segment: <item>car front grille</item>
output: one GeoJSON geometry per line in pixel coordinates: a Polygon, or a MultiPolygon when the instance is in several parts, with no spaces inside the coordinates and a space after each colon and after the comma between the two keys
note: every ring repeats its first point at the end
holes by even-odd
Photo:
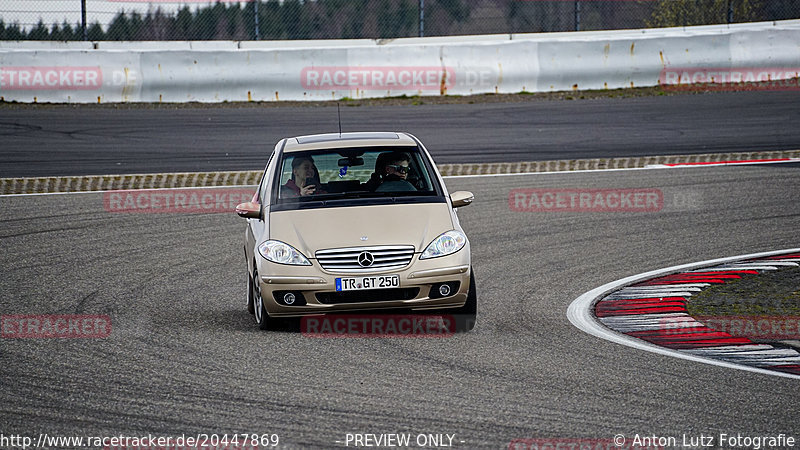
{"type": "Polygon", "coordinates": [[[399,269],[409,265],[414,255],[414,246],[407,245],[405,246],[391,246],[357,247],[321,250],[316,252],[316,257],[320,265],[326,270],[333,272],[347,273],[360,272],[374,272],[399,269]],[[371,264],[365,264],[371,260],[371,264]]]}
{"type": "Polygon", "coordinates": [[[319,302],[323,304],[337,304],[386,301],[411,300],[419,294],[420,289],[416,287],[413,288],[400,288],[382,289],[358,291],[332,292],[328,292],[316,293],[316,297],[319,302]]]}

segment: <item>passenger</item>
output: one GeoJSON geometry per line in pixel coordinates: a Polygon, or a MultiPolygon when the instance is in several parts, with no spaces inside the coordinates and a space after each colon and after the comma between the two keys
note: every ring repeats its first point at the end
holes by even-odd
{"type": "Polygon", "coordinates": [[[319,173],[311,156],[298,156],[293,159],[292,164],[292,173],[291,177],[283,187],[284,196],[290,197],[303,196],[308,196],[317,193],[326,193],[318,187],[321,185],[319,173]]]}

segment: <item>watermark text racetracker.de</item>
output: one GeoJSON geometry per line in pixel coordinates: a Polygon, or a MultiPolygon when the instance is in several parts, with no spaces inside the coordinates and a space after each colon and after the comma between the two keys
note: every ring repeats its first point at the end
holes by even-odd
{"type": "Polygon", "coordinates": [[[528,212],[654,212],[661,211],[664,206],[664,196],[660,189],[582,189],[578,188],[560,189],[514,189],[509,192],[508,202],[511,211],[528,212]]]}
{"type": "Polygon", "coordinates": [[[140,78],[138,72],[129,68],[106,68],[105,72],[100,66],[0,66],[0,91],[96,91],[102,89],[104,85],[109,86],[123,86],[136,84],[140,78]]]}
{"type": "Polygon", "coordinates": [[[100,67],[56,66],[6,66],[0,68],[0,89],[7,90],[97,90],[103,85],[103,75],[100,67]]]}
{"type": "Polygon", "coordinates": [[[691,318],[681,317],[666,317],[660,320],[664,335],[674,334],[678,335],[690,330],[699,322],[717,331],[729,334],[733,336],[769,340],[800,340],[800,316],[769,315],[737,316],[712,316],[696,315],[691,318]]]}
{"type": "Polygon", "coordinates": [[[752,90],[800,90],[800,68],[749,68],[745,67],[723,68],[697,67],[690,68],[668,67],[662,70],[659,77],[659,83],[665,90],[710,90],[729,91],[752,90]]]}
{"type": "Polygon", "coordinates": [[[108,450],[256,450],[277,447],[280,443],[279,434],[271,433],[258,434],[254,433],[201,433],[193,435],[182,434],[178,436],[161,436],[149,434],[134,436],[94,436],[90,435],[72,436],[51,435],[46,433],[42,433],[37,436],[14,434],[0,434],[0,448],[26,449],[33,448],[56,449],[62,448],[67,449],[90,448],[108,450]]]}
{"type": "Polygon", "coordinates": [[[103,198],[104,209],[111,213],[232,213],[238,204],[251,201],[255,191],[251,188],[208,188],[208,189],[122,190],[105,192],[103,198]]]}
{"type": "Polygon", "coordinates": [[[451,315],[375,314],[332,314],[321,316],[309,316],[301,318],[301,332],[305,337],[322,338],[433,338],[452,337],[455,332],[455,317],[451,315]]]}
{"type": "Polygon", "coordinates": [[[446,66],[390,66],[313,66],[302,68],[300,76],[303,89],[314,90],[408,91],[438,91],[444,93],[455,87],[466,89],[493,86],[496,75],[491,68],[457,68],[446,66]]]}
{"type": "Polygon", "coordinates": [[[37,339],[60,338],[107,338],[111,332],[111,318],[105,315],[62,314],[58,315],[17,314],[0,316],[0,337],[9,339],[32,338],[37,339]]]}

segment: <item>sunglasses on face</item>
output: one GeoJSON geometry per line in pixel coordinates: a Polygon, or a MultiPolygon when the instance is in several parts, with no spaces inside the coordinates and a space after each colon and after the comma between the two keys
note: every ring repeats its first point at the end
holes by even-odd
{"type": "Polygon", "coordinates": [[[406,166],[398,165],[387,165],[389,166],[386,166],[391,168],[395,171],[399,173],[407,173],[410,171],[410,167],[406,166]]]}

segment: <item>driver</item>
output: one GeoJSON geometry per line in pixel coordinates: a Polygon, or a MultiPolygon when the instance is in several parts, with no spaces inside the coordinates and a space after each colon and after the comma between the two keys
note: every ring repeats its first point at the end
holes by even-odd
{"type": "Polygon", "coordinates": [[[393,152],[387,158],[387,163],[384,169],[383,179],[381,184],[376,190],[377,192],[392,191],[416,191],[416,188],[407,180],[410,169],[410,157],[407,153],[401,152],[393,152]]]}

